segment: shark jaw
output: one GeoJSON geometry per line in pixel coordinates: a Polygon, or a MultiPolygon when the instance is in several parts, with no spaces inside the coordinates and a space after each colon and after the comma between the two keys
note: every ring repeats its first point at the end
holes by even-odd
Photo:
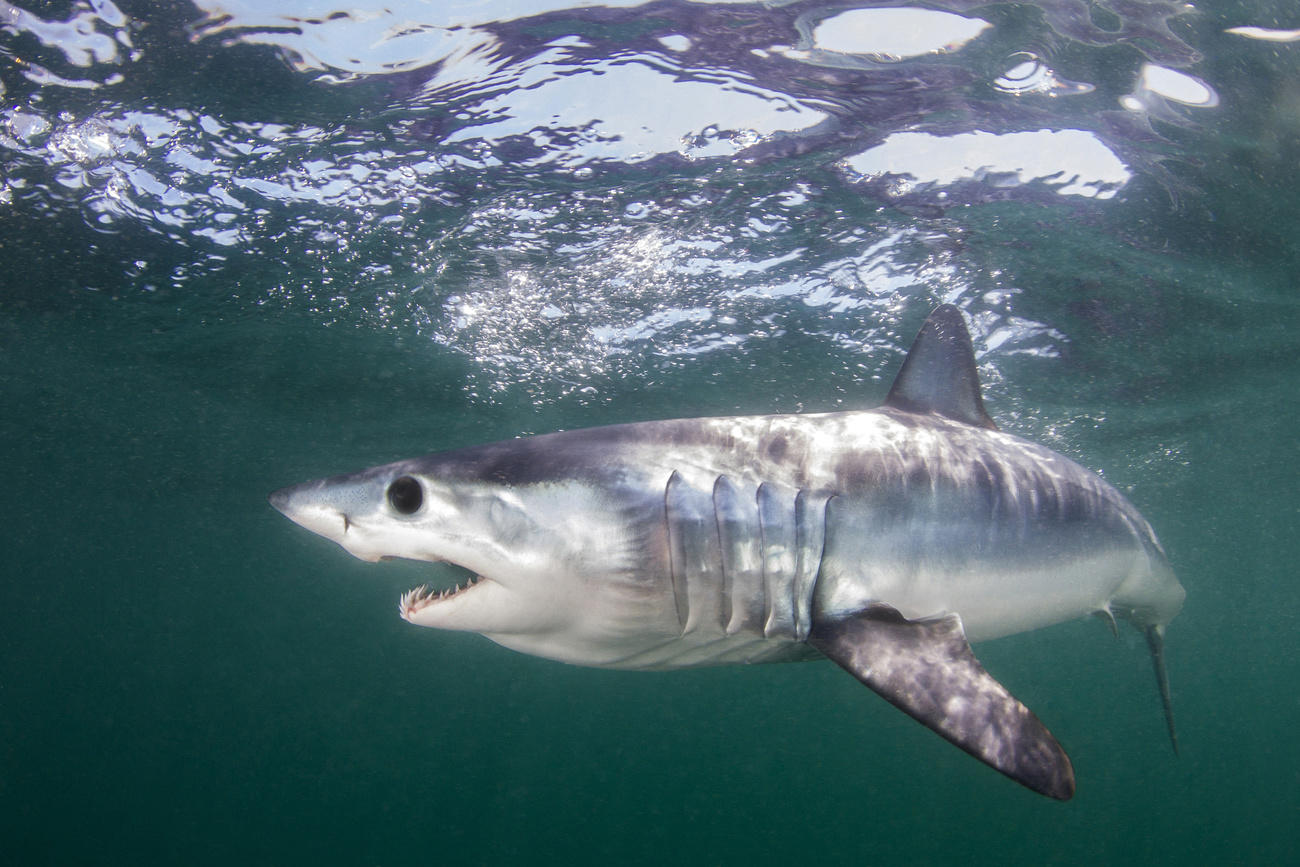
{"type": "MultiPolygon", "coordinates": [[[[448,561],[436,561],[435,566],[442,567],[441,571],[453,572],[456,580],[449,586],[436,586],[428,584],[421,584],[402,593],[398,606],[399,614],[404,620],[422,626],[418,617],[419,613],[428,608],[452,601],[470,592],[486,579],[482,576],[448,561]]],[[[384,561],[398,559],[389,556],[379,558],[384,561]]]]}
{"type": "Polygon", "coordinates": [[[462,629],[456,625],[460,621],[473,616],[473,609],[500,607],[504,602],[498,598],[509,593],[503,585],[479,575],[472,575],[467,579],[450,587],[440,589],[427,585],[421,585],[408,590],[401,595],[398,606],[400,617],[413,625],[449,629],[462,629]]]}

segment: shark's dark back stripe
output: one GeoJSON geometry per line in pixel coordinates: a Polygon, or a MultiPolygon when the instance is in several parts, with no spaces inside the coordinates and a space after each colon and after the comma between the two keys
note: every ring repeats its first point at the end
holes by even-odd
{"type": "Polygon", "coordinates": [[[419,470],[439,477],[481,481],[513,486],[572,480],[596,480],[614,462],[606,458],[625,454],[626,447],[652,443],[656,449],[667,451],[680,447],[717,443],[717,437],[693,419],[639,422],[529,436],[429,455],[411,462],[419,470]]]}

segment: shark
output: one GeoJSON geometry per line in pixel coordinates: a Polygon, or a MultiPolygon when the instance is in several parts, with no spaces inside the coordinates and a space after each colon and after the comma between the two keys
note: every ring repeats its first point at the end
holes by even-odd
{"type": "Polygon", "coordinates": [[[1066,801],[1076,792],[1070,757],[1044,724],[979,664],[970,644],[1091,615],[1129,621],[1147,637],[1171,743],[1178,748],[1163,651],[1166,629],[1186,597],[1151,526],[1123,495],[1099,476],[1044,446],[999,430],[985,410],[971,337],[959,308],[945,303],[925,319],[882,406],[868,410],[643,421],[536,435],[442,452],[287,487],[269,494],[272,507],[364,561],[402,559],[451,564],[470,577],[453,587],[412,589],[399,600],[400,616],[418,626],[479,633],[512,650],[576,665],[647,670],[828,658],[883,698],[961,749],[1036,793],[1066,801]]]}

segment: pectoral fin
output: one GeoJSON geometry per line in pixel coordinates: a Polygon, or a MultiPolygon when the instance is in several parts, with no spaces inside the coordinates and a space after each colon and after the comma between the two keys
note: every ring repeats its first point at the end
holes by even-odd
{"type": "Polygon", "coordinates": [[[815,622],[808,642],[887,700],[967,752],[1035,792],[1065,801],[1072,797],[1075,787],[1073,770],[1068,756],[1042,722],[981,667],[966,639],[959,616],[954,615],[930,620],[910,621],[889,605],[875,604],[847,618],[815,622]]]}

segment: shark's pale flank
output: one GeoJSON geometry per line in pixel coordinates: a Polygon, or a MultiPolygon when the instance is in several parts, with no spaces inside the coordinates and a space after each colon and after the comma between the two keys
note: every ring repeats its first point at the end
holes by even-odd
{"type": "Polygon", "coordinates": [[[431,455],[278,490],[269,501],[286,516],[364,560],[400,558],[457,564],[476,576],[464,586],[440,592],[419,588],[402,596],[400,614],[414,625],[478,632],[511,649],[580,665],[643,670],[829,657],[877,693],[964,750],[1038,793],[1068,800],[1076,787],[1069,757],[1040,721],[980,666],[968,644],[1089,615],[1126,618],[1145,633],[1151,648],[1171,739],[1175,737],[1163,656],[1164,631],[1185,597],[1149,524],[1121,494],[1095,474],[1044,447],[998,431],[983,406],[970,337],[958,310],[945,304],[927,318],[882,408],[869,411],[652,421],[535,436],[431,455]]]}

